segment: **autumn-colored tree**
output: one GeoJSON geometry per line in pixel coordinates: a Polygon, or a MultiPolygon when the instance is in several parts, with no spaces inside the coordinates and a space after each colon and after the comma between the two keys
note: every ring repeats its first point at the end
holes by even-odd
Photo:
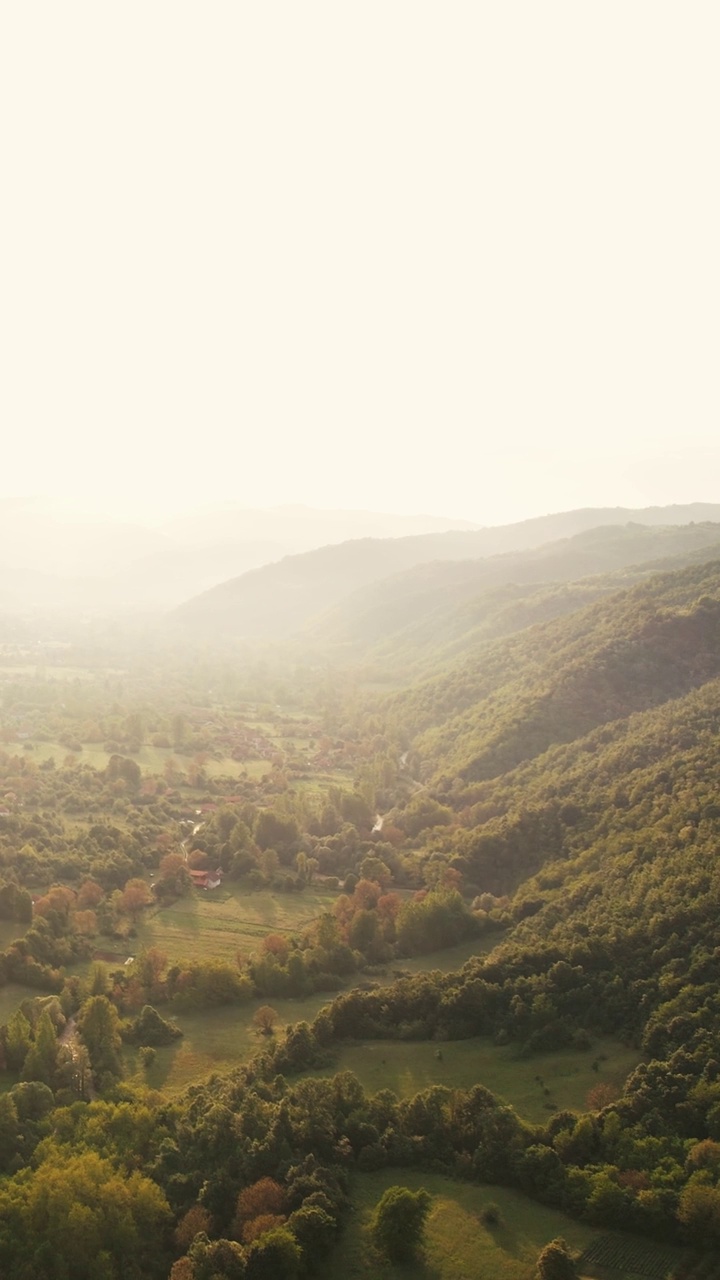
{"type": "Polygon", "coordinates": [[[47,917],[52,911],[66,917],[75,903],[76,896],[73,890],[64,886],[53,886],[45,895],[36,899],[34,906],[35,914],[47,917]]]}
{"type": "Polygon", "coordinates": [[[278,1019],[278,1014],[272,1007],[266,1005],[258,1007],[253,1017],[253,1023],[257,1030],[262,1034],[268,1036],[272,1034],[274,1026],[278,1019]]]}
{"type": "Polygon", "coordinates": [[[287,1203],[285,1189],[275,1180],[269,1177],[264,1177],[240,1191],[237,1202],[236,1217],[239,1222],[243,1223],[263,1215],[282,1215],[286,1212],[287,1203]]]}
{"type": "Polygon", "coordinates": [[[710,1169],[716,1176],[720,1168],[720,1143],[711,1139],[704,1139],[694,1144],[688,1153],[687,1162],[688,1167],[692,1169],[710,1169]]]}
{"type": "Polygon", "coordinates": [[[174,1232],[174,1239],[178,1248],[187,1251],[195,1237],[201,1232],[210,1233],[212,1222],[211,1215],[203,1206],[196,1204],[189,1209],[180,1220],[174,1232]]]}
{"type": "Polygon", "coordinates": [[[605,1082],[600,1082],[594,1086],[587,1092],[586,1099],[586,1106],[588,1110],[600,1110],[609,1105],[618,1097],[618,1089],[610,1084],[605,1082]]]}
{"type": "Polygon", "coordinates": [[[195,1270],[192,1261],[186,1256],[175,1261],[172,1266],[170,1273],[169,1280],[195,1280],[195,1270]]]}
{"type": "Polygon", "coordinates": [[[373,881],[365,879],[361,879],[357,884],[353,893],[352,902],[355,909],[362,909],[369,910],[375,908],[382,893],[380,885],[373,881]]]}
{"type": "Polygon", "coordinates": [[[262,947],[263,951],[276,957],[280,964],[286,964],[290,949],[288,940],[283,936],[276,933],[267,934],[263,940],[262,947]]]}
{"type": "Polygon", "coordinates": [[[172,879],[185,864],[185,860],[182,854],[176,851],[170,851],[164,855],[159,864],[159,874],[162,879],[172,879]]]}
{"type": "Polygon", "coordinates": [[[98,928],[97,916],[95,912],[91,910],[81,910],[73,912],[72,919],[72,923],[76,932],[84,936],[92,937],[97,934],[98,928]]]}
{"type": "Polygon", "coordinates": [[[147,882],[140,878],[131,878],[126,884],[120,896],[119,903],[120,910],[125,914],[130,915],[132,919],[136,920],[141,910],[153,901],[153,894],[147,882]]]}
{"type": "Polygon", "coordinates": [[[95,908],[102,900],[104,892],[100,884],[92,879],[86,879],[79,887],[77,895],[77,906],[80,910],[91,909],[95,908]]]}
{"type": "Polygon", "coordinates": [[[243,1243],[249,1244],[277,1226],[281,1226],[286,1220],[284,1215],[268,1214],[259,1215],[243,1224],[241,1238],[243,1243]]]}

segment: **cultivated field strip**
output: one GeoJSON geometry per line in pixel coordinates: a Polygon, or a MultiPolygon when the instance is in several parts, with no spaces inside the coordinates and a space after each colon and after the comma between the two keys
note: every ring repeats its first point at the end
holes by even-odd
{"type": "Polygon", "coordinates": [[[665,1280],[672,1268],[678,1264],[684,1255],[680,1251],[668,1246],[657,1245],[637,1239],[625,1239],[615,1234],[606,1234],[593,1241],[583,1254],[579,1265],[581,1273],[585,1267],[601,1267],[622,1276],[646,1277],[650,1280],[665,1280]]]}

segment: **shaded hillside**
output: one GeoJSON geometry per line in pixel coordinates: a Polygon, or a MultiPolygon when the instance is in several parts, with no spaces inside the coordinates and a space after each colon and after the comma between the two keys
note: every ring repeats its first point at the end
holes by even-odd
{"type": "Polygon", "coordinates": [[[703,503],[635,511],[620,508],[568,512],[501,527],[466,532],[458,531],[394,539],[361,539],[291,557],[240,576],[190,600],[171,615],[171,622],[196,635],[213,639],[220,631],[224,636],[284,638],[298,631],[314,616],[338,603],[358,588],[421,564],[437,560],[470,560],[540,546],[549,541],[604,524],[623,525],[632,520],[647,524],[680,524],[720,517],[720,507],[703,503]]]}
{"type": "Polygon", "coordinates": [[[655,577],[646,583],[563,618],[483,648],[476,657],[456,664],[451,670],[387,701],[388,720],[416,738],[415,746],[432,772],[469,781],[495,777],[548,749],[553,744],[580,738],[597,726],[678,697],[720,673],[720,566],[716,563],[655,577]]]}
{"type": "Polygon", "coordinates": [[[429,663],[452,653],[485,639],[510,634],[534,622],[550,620],[641,578],[654,565],[653,572],[720,557],[720,524],[705,523],[682,526],[647,526],[635,524],[597,528],[535,549],[477,560],[433,562],[422,564],[359,589],[326,614],[310,622],[305,634],[316,644],[343,646],[348,660],[367,662],[376,678],[401,668],[405,673],[421,660],[429,663]],[[641,565],[648,566],[623,580],[611,577],[599,579],[597,575],[641,565]],[[553,584],[574,583],[572,589],[560,590],[553,584]],[[577,583],[593,575],[593,582],[577,583]]]}

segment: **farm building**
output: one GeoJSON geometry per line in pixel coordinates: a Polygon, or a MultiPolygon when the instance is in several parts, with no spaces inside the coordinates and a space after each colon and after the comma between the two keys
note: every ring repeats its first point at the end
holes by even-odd
{"type": "Polygon", "coordinates": [[[193,884],[196,888],[213,889],[220,885],[222,878],[222,870],[219,868],[214,871],[200,870],[190,870],[189,873],[193,884]]]}

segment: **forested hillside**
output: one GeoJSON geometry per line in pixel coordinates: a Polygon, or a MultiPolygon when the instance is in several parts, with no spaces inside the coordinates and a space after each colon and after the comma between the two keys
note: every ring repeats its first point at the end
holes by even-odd
{"type": "Polygon", "coordinates": [[[302,635],[309,641],[329,649],[340,645],[345,661],[358,662],[377,679],[417,676],[441,666],[483,642],[572,611],[623,586],[628,586],[653,573],[720,558],[720,525],[710,524],[660,527],[631,524],[596,528],[534,550],[458,562],[434,561],[379,580],[353,593],[338,606],[310,622],[302,635]]]}
{"type": "Polygon", "coordinates": [[[654,576],[647,582],[553,622],[531,628],[506,640],[479,649],[476,655],[454,665],[448,671],[390,699],[386,705],[387,720],[412,736],[415,749],[443,777],[457,776],[466,781],[495,777],[556,743],[580,738],[594,727],[677,697],[720,672],[720,594],[717,562],[696,568],[654,576]]]}

